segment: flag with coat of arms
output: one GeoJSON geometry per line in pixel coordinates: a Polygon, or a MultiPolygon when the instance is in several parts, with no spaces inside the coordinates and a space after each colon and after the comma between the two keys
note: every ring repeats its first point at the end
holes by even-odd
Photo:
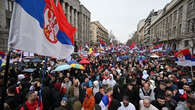
{"type": "Polygon", "coordinates": [[[57,7],[53,0],[15,0],[13,13],[11,21],[9,37],[8,44],[10,48],[17,49],[34,53],[45,56],[50,56],[60,58],[66,58],[70,56],[74,51],[74,35],[76,31],[76,28],[71,25],[68,21],[65,15],[62,7],[59,1],[57,4],[57,7]]]}
{"type": "Polygon", "coordinates": [[[176,53],[175,52],[176,61],[174,61],[178,64],[176,65],[185,66],[191,66],[191,55],[189,49],[185,49],[181,50],[176,53]]]}

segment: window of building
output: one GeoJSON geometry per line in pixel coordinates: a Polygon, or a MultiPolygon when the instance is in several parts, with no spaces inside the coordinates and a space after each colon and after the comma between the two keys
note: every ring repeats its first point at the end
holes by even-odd
{"type": "Polygon", "coordinates": [[[187,47],[189,46],[189,40],[185,40],[184,42],[184,46],[187,47]]]}
{"type": "Polygon", "coordinates": [[[191,0],[188,2],[187,10],[188,12],[192,10],[193,8],[193,1],[191,0]]]}
{"type": "Polygon", "coordinates": [[[178,16],[179,14],[178,18],[178,22],[181,23],[182,22],[183,12],[183,7],[182,5],[179,9],[179,11],[178,16]]]}
{"type": "Polygon", "coordinates": [[[170,17],[169,20],[170,20],[169,23],[170,27],[172,27],[172,14],[168,17],[170,17]]]}
{"type": "Polygon", "coordinates": [[[191,25],[190,21],[191,20],[187,21],[187,32],[190,32],[190,23],[191,25]]]}
{"type": "Polygon", "coordinates": [[[195,0],[193,0],[193,9],[195,9],[195,0]]]}
{"type": "Polygon", "coordinates": [[[173,25],[175,25],[177,20],[177,11],[178,10],[174,11],[173,18],[173,25]]]}
{"type": "Polygon", "coordinates": [[[182,24],[180,24],[178,28],[178,35],[181,35],[182,28],[182,24]]]}
{"type": "Polygon", "coordinates": [[[6,9],[11,12],[12,12],[13,8],[14,1],[12,0],[6,0],[6,2],[4,2],[8,5],[6,5],[6,9]]]}
{"type": "Polygon", "coordinates": [[[173,36],[176,37],[176,25],[173,29],[173,36]]]}
{"type": "Polygon", "coordinates": [[[192,32],[195,32],[195,19],[193,19],[192,22],[192,32]]]}

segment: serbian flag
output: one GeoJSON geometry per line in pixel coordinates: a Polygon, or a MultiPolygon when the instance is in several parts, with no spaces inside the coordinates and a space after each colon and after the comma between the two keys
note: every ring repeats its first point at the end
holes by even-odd
{"type": "Polygon", "coordinates": [[[175,54],[176,59],[176,63],[181,66],[191,66],[191,55],[189,49],[183,49],[185,50],[181,50],[176,53],[175,54]]]}
{"type": "Polygon", "coordinates": [[[8,44],[11,48],[18,49],[24,51],[28,51],[34,53],[36,53],[40,55],[49,56],[60,58],[65,58],[71,55],[74,51],[73,42],[74,44],[74,35],[76,31],[76,28],[71,25],[66,18],[62,8],[59,1],[57,4],[57,7],[53,0],[15,0],[14,8],[11,22],[10,29],[8,44]]]}
{"type": "Polygon", "coordinates": [[[112,96],[110,102],[109,100],[109,96],[105,95],[102,97],[102,99],[99,104],[99,105],[101,108],[101,110],[107,110],[108,106],[109,107],[112,100],[112,96]]]}
{"type": "Polygon", "coordinates": [[[104,49],[105,47],[105,42],[100,39],[99,40],[101,49],[104,49]]]}
{"type": "Polygon", "coordinates": [[[191,66],[195,66],[195,56],[191,56],[191,66]]]}
{"type": "Polygon", "coordinates": [[[0,68],[3,62],[4,56],[5,58],[5,53],[1,51],[0,52],[0,68]]]}
{"type": "Polygon", "coordinates": [[[163,49],[163,44],[157,44],[159,45],[155,45],[152,49],[152,52],[156,52],[164,50],[163,49]]]}

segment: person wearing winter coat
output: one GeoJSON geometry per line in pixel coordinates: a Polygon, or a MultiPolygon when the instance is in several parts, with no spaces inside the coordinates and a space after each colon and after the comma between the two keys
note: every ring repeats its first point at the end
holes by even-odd
{"type": "Polygon", "coordinates": [[[39,103],[37,99],[37,94],[34,92],[29,92],[27,95],[27,102],[26,100],[25,104],[23,104],[20,110],[35,110],[40,109],[38,110],[43,110],[42,102],[39,107],[39,103]]]}
{"type": "Polygon", "coordinates": [[[98,81],[94,81],[93,84],[93,94],[95,97],[96,93],[100,92],[99,91],[99,82],[98,81]]]}
{"type": "Polygon", "coordinates": [[[139,93],[140,100],[141,98],[142,100],[147,96],[148,98],[149,96],[152,101],[155,100],[155,97],[153,89],[150,88],[150,84],[148,83],[144,83],[144,87],[142,88],[140,88],[139,93]]]}
{"type": "Polygon", "coordinates": [[[81,91],[79,87],[80,87],[80,83],[78,79],[75,79],[73,85],[71,86],[70,87],[68,92],[68,96],[71,98],[75,97],[74,98],[76,97],[79,98],[80,94],[81,91]]]}
{"type": "Polygon", "coordinates": [[[76,98],[73,104],[73,110],[81,110],[82,106],[82,105],[78,98],[76,98]]]}
{"type": "Polygon", "coordinates": [[[105,78],[102,83],[104,85],[109,85],[107,86],[113,88],[116,84],[116,80],[115,82],[114,78],[112,74],[110,74],[110,78],[106,80],[105,78]]]}
{"type": "Polygon", "coordinates": [[[135,104],[133,105],[137,108],[135,109],[139,109],[139,99],[140,101],[139,93],[139,89],[137,88],[132,84],[127,84],[127,87],[124,88],[124,95],[125,95],[129,97],[129,101],[133,104],[135,104]]]}
{"type": "Polygon", "coordinates": [[[67,103],[68,99],[65,97],[63,97],[61,101],[61,103],[59,107],[57,108],[54,109],[56,110],[69,110],[68,105],[67,107],[67,103]]]}
{"type": "Polygon", "coordinates": [[[113,98],[117,99],[118,101],[122,101],[123,96],[121,95],[123,95],[122,91],[122,87],[121,89],[120,84],[119,86],[118,84],[114,86],[113,91],[113,98]]]}
{"type": "Polygon", "coordinates": [[[95,99],[93,95],[93,91],[92,88],[87,88],[86,93],[86,95],[83,102],[82,110],[94,110],[95,104],[95,99]]]}
{"type": "Polygon", "coordinates": [[[121,106],[117,109],[120,110],[136,110],[135,106],[131,103],[130,104],[128,96],[124,96],[123,98],[123,102],[121,102],[121,106]]]}
{"type": "Polygon", "coordinates": [[[102,98],[105,94],[104,88],[102,87],[99,88],[99,93],[98,91],[95,95],[95,103],[98,104],[99,104],[102,99],[102,98]]]}
{"type": "Polygon", "coordinates": [[[145,99],[144,100],[140,100],[139,104],[140,106],[140,110],[160,110],[158,109],[154,106],[152,105],[149,97],[145,97],[145,99]]]}
{"type": "Polygon", "coordinates": [[[112,99],[111,103],[110,104],[110,108],[109,106],[108,110],[118,110],[118,109],[121,105],[120,101],[119,101],[116,99],[112,99]]]}
{"type": "Polygon", "coordinates": [[[110,106],[113,98],[112,97],[113,92],[112,88],[108,88],[106,91],[106,93],[102,98],[99,104],[99,105],[101,108],[101,110],[108,110],[108,109],[110,106]]]}

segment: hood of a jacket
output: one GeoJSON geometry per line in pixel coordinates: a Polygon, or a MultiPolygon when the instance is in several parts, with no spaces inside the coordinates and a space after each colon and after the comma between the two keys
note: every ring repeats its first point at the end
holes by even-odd
{"type": "Polygon", "coordinates": [[[92,96],[93,92],[92,88],[87,88],[86,93],[88,96],[92,96]]]}

